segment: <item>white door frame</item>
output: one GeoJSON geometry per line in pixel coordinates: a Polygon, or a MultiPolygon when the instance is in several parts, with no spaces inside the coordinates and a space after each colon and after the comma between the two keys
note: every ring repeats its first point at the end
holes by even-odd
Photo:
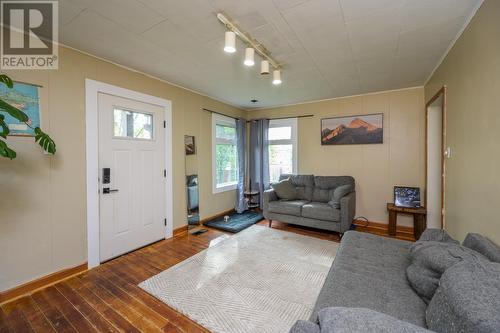
{"type": "Polygon", "coordinates": [[[165,145],[166,195],[165,216],[167,221],[165,229],[165,238],[171,238],[173,234],[173,195],[172,162],[172,116],[171,101],[161,98],[141,93],[90,79],[85,79],[86,107],[85,115],[86,119],[86,173],[87,195],[87,237],[88,267],[92,268],[100,265],[100,243],[99,198],[99,177],[98,154],[98,94],[103,93],[159,106],[163,108],[165,113],[165,145]]]}

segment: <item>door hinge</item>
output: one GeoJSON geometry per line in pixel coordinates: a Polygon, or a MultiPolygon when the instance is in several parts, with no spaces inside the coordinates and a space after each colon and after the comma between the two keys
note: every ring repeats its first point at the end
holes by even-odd
{"type": "Polygon", "coordinates": [[[165,227],[167,224],[167,219],[165,217],[164,222],[165,227]]]}
{"type": "Polygon", "coordinates": [[[166,121],[163,121],[163,127],[166,128],[166,121]]]}
{"type": "Polygon", "coordinates": [[[166,178],[166,169],[164,169],[164,178],[166,178]]]}

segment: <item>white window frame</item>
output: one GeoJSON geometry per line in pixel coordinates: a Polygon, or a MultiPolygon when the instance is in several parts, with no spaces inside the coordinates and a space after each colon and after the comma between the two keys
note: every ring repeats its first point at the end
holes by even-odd
{"type": "MultiPolygon", "coordinates": [[[[237,186],[237,180],[233,183],[228,184],[224,186],[217,186],[216,175],[216,146],[217,142],[216,131],[216,125],[230,126],[236,128],[236,120],[232,118],[213,113],[212,116],[212,188],[214,194],[228,191],[235,190],[237,186]]],[[[236,137],[234,143],[236,146],[236,137]]],[[[236,167],[238,168],[238,163],[236,167]]]]}
{"type": "Polygon", "coordinates": [[[297,131],[298,123],[297,118],[288,118],[284,119],[269,120],[269,128],[286,127],[291,127],[291,139],[277,140],[269,140],[269,145],[287,145],[292,144],[292,164],[293,174],[297,174],[298,172],[298,129],[297,131]]]}

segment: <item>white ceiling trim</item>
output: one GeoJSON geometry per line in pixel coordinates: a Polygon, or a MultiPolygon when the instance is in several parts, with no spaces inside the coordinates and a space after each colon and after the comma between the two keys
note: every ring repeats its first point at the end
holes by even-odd
{"type": "Polygon", "coordinates": [[[200,92],[180,85],[166,80],[145,72],[123,65],[110,60],[81,50],[67,45],[62,43],[56,43],[59,45],[72,50],[91,57],[111,64],[129,71],[143,75],[147,77],[167,84],[190,92],[201,96],[209,98],[213,100],[233,107],[239,110],[244,111],[248,111],[248,109],[243,108],[234,104],[230,102],[216,97],[205,94],[200,92]]]}
{"type": "Polygon", "coordinates": [[[246,109],[246,111],[251,113],[252,111],[265,110],[269,110],[293,106],[308,104],[324,102],[335,100],[351,98],[356,97],[366,96],[380,94],[394,92],[409,90],[420,88],[425,88],[422,84],[421,86],[416,86],[396,89],[386,90],[377,91],[373,92],[358,94],[343,96],[336,97],[324,99],[315,100],[296,103],[286,104],[270,107],[260,107],[256,108],[246,109]]]}
{"type": "Polygon", "coordinates": [[[484,0],[480,0],[480,1],[467,18],[463,26],[458,32],[456,36],[452,41],[445,52],[424,83],[424,86],[427,85],[437,69],[439,68],[457,41],[461,36],[472,20],[476,14],[477,12],[484,2],[484,0]]]}

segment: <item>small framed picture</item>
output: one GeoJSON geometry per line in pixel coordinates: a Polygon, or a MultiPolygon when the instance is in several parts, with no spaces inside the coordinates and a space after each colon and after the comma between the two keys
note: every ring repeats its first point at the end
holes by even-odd
{"type": "Polygon", "coordinates": [[[185,135],[185,154],[188,155],[195,155],[196,153],[195,141],[195,137],[193,136],[185,135]]]}
{"type": "Polygon", "coordinates": [[[400,207],[416,208],[421,207],[420,194],[420,190],[418,187],[414,187],[394,186],[394,205],[400,207]]]}

